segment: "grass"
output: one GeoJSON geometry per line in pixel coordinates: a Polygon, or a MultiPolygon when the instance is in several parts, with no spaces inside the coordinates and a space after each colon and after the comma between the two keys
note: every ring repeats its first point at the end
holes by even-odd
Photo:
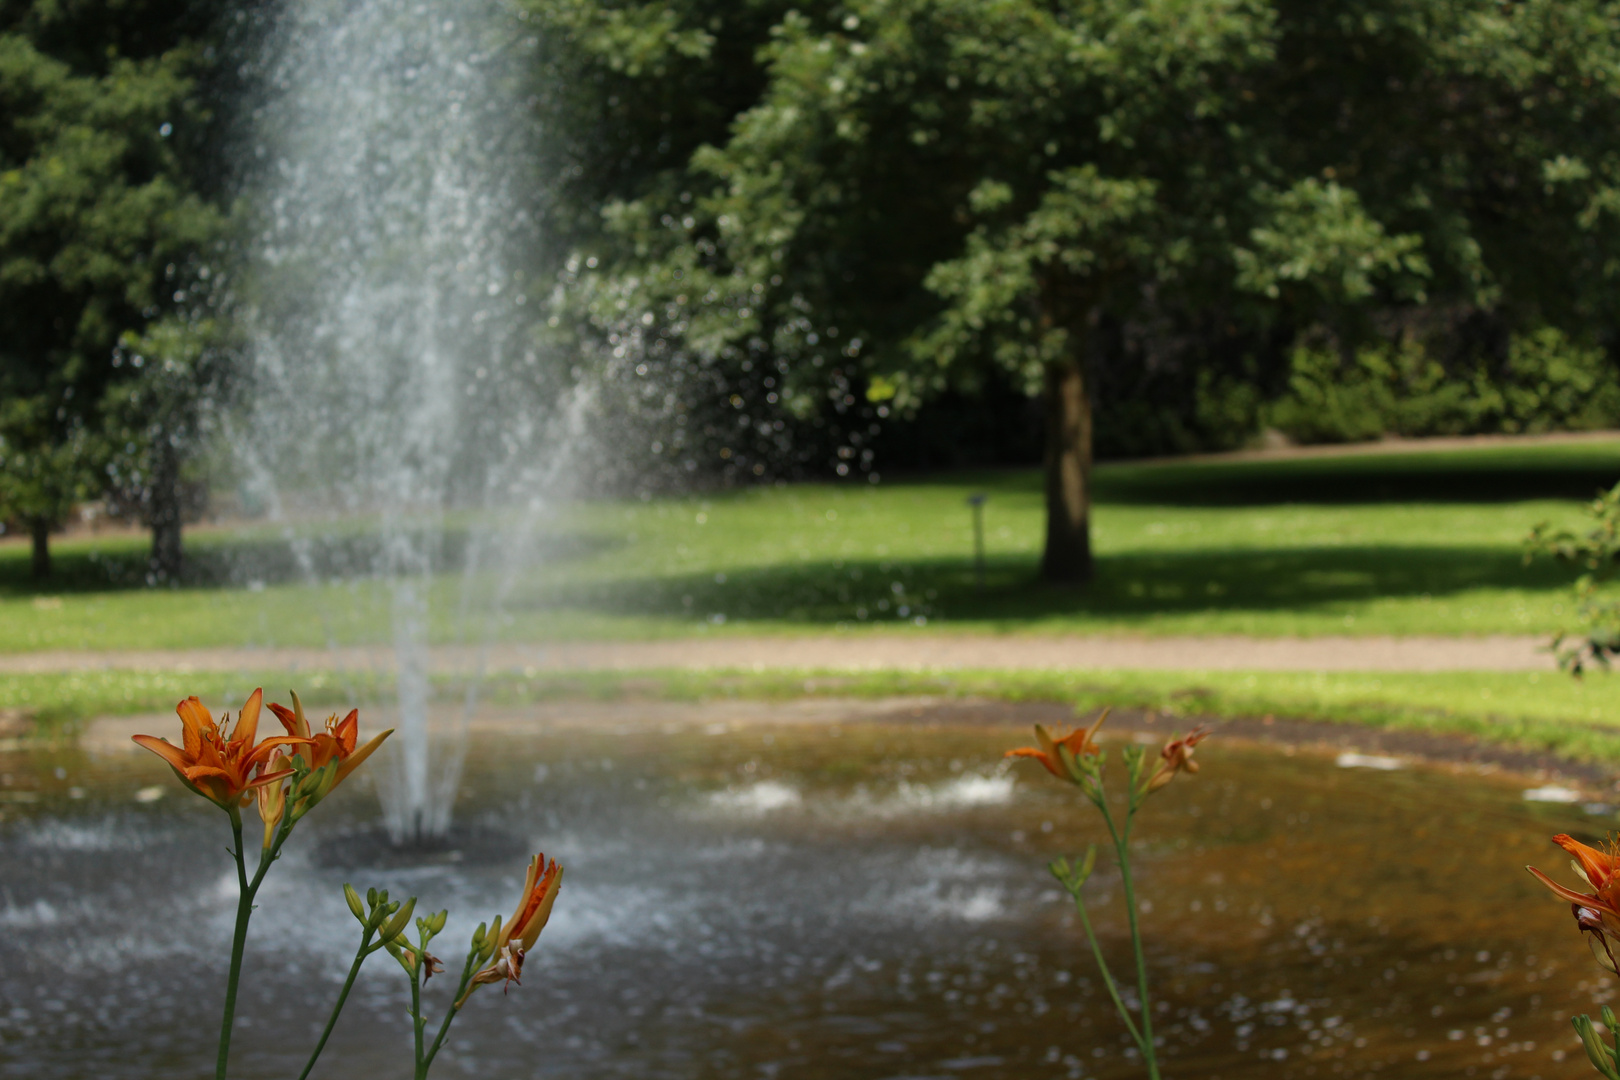
{"type": "MultiPolygon", "coordinates": [[[[654,671],[496,677],[486,687],[486,698],[496,704],[521,705],[544,700],[701,700],[719,698],[782,699],[815,696],[869,698],[910,695],[1007,700],[1067,701],[1085,708],[1101,705],[1140,706],[1183,715],[1307,717],[1376,727],[1463,735],[1582,760],[1620,763],[1620,732],[1611,675],[1598,674],[1582,681],[1551,673],[1328,673],[1088,671],[831,672],[776,670],[719,672],[654,671]]],[[[253,684],[280,688],[287,673],[196,674],[105,670],[73,674],[0,676],[0,697],[36,714],[43,732],[66,731],[91,716],[166,711],[181,697],[195,692],[214,705],[240,702],[253,684]]],[[[305,672],[298,677],[300,693],[319,708],[346,704],[344,681],[329,673],[305,672]]]]}
{"type": "MultiPolygon", "coordinates": [[[[1581,501],[1620,478],[1620,440],[1357,457],[1245,462],[1117,465],[1098,470],[1095,519],[1098,578],[1085,590],[1052,588],[1035,580],[1043,517],[1038,474],[1021,471],[863,485],[806,484],[646,502],[596,502],[561,508],[547,523],[540,557],[520,576],[499,622],[474,624],[462,636],[532,641],[905,628],[915,631],[1282,635],[1551,633],[1565,621],[1570,572],[1547,562],[1523,565],[1521,539],[1536,521],[1579,522],[1581,501]],[[974,579],[967,494],[986,491],[987,575],[982,589],[974,579]]],[[[189,540],[192,575],[182,588],[144,588],[139,572],[145,542],[137,538],[69,539],[56,544],[57,576],[43,592],[29,582],[25,547],[0,544],[0,652],[362,643],[389,639],[390,599],[377,583],[302,585],[282,540],[259,529],[193,532],[189,540]]],[[[429,590],[436,611],[455,608],[460,578],[440,575],[429,590]]],[[[359,558],[352,542],[323,549],[328,564],[359,558]]],[[[441,641],[457,637],[453,619],[435,623],[441,641]]]]}

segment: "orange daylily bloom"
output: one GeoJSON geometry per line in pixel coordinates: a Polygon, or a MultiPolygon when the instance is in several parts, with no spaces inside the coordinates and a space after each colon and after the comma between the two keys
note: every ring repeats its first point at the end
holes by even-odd
{"type": "Polygon", "coordinates": [[[163,739],[145,734],[132,736],[136,743],[163,757],[187,786],[227,810],[255,789],[278,782],[292,773],[290,769],[264,769],[264,765],[278,746],[307,745],[310,739],[281,735],[255,743],[263,690],[256,689],[241,710],[233,730],[224,733],[195,695],[179,703],[176,710],[183,724],[182,745],[176,746],[163,739]]]}
{"type": "Polygon", "coordinates": [[[1197,774],[1199,766],[1192,758],[1195,747],[1211,733],[1201,725],[1180,739],[1174,739],[1167,743],[1161,752],[1159,763],[1144,785],[1145,794],[1155,792],[1171,782],[1178,772],[1185,771],[1190,774],[1197,774]]]}
{"type": "Polygon", "coordinates": [[[497,949],[510,941],[520,942],[523,950],[532,949],[548,920],[560,886],[562,867],[554,860],[548,862],[542,853],[531,860],[519,906],[512,918],[501,931],[497,941],[497,949]]]}
{"type": "Polygon", "coordinates": [[[1068,751],[1073,759],[1096,755],[1099,751],[1095,738],[1097,732],[1110,713],[1105,709],[1089,728],[1080,729],[1060,738],[1055,738],[1040,724],[1034,725],[1034,732],[1039,746],[1018,748],[1008,751],[1003,757],[1024,757],[1036,759],[1054,776],[1067,780],[1079,780],[1078,776],[1072,773],[1064,762],[1060,748],[1068,751]]]}
{"type": "Polygon", "coordinates": [[[1589,933],[1595,956],[1601,950],[1600,964],[1606,959],[1608,970],[1616,971],[1616,962],[1608,939],[1620,934],[1620,844],[1607,853],[1584,844],[1565,834],[1558,834],[1551,839],[1573,857],[1573,866],[1587,881],[1593,892],[1582,893],[1559,884],[1534,866],[1526,868],[1556,895],[1570,903],[1578,927],[1584,935],[1589,933]]]}
{"type": "Polygon", "coordinates": [[[491,963],[474,975],[462,1000],[478,985],[500,981],[520,983],[521,969],[525,956],[533,947],[549,919],[560,886],[562,867],[554,861],[548,862],[542,853],[531,860],[519,906],[512,918],[503,927],[498,918],[490,932],[495,937],[494,957],[491,963]]]}
{"type": "Polygon", "coordinates": [[[300,752],[308,759],[311,770],[318,770],[335,759],[338,763],[334,787],[370,756],[394,730],[389,728],[375,736],[364,745],[358,746],[358,709],[353,709],[340,723],[335,713],[326,721],[326,731],[312,732],[296,692],[290,692],[295,706],[291,710],[273,702],[268,706],[291,736],[308,742],[308,749],[300,752]]]}

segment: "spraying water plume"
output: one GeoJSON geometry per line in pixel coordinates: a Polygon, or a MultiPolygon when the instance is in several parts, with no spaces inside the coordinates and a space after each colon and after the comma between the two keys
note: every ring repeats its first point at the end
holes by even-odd
{"type": "Polygon", "coordinates": [[[251,114],[259,222],[254,247],[253,407],[239,438],[251,487],[292,545],[300,571],[310,583],[342,582],[386,594],[391,655],[381,682],[393,684],[381,707],[398,733],[378,775],[387,828],[396,843],[440,837],[448,829],[462,764],[462,733],[482,676],[478,648],[468,668],[443,674],[460,689],[459,720],[429,725],[433,643],[487,644],[501,603],[532,551],[532,535],[554,472],[557,420],[566,389],[532,343],[529,296],[538,250],[534,124],[524,107],[526,28],[496,0],[304,0],[290,4],[267,35],[264,99],[251,114]]]}

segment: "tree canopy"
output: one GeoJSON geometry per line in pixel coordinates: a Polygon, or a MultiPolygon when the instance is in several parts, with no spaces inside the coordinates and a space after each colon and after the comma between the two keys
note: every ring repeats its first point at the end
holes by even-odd
{"type": "MultiPolygon", "coordinates": [[[[1225,0],[874,0],[785,10],[757,49],[761,91],[720,136],[607,204],[603,273],[581,275],[599,330],[642,368],[686,354],[771,371],[773,397],[801,415],[864,398],[881,415],[1001,371],[1046,400],[1049,525],[1045,571],[1054,580],[1083,580],[1090,572],[1087,520],[1093,398],[1119,368],[1176,360],[1187,373],[1316,333],[1346,349],[1393,328],[1479,317],[1512,328],[1552,322],[1586,337],[1608,328],[1614,252],[1600,223],[1613,198],[1615,23],[1606,4],[1464,0],[1339,0],[1330,4],[1225,0]]],[[[694,7],[658,2],[598,9],[659,22],[693,56],[704,49],[694,7]]]]}
{"type": "MultiPolygon", "coordinates": [[[[544,333],[567,362],[593,369],[621,429],[616,455],[641,445],[673,483],[700,469],[746,480],[789,466],[871,476],[885,430],[940,397],[1041,400],[1048,478],[1047,577],[1080,582],[1089,575],[1089,476],[1097,430],[1129,448],[1195,445],[1188,424],[1253,429],[1260,400],[1297,383],[1296,411],[1333,378],[1461,379],[1452,357],[1473,350],[1501,372],[1473,410],[1530,417],[1578,408],[1506,401],[1567,352],[1579,369],[1549,401],[1613,368],[1620,170],[1620,22],[1596,0],[536,0],[522,0],[541,67],[529,105],[545,146],[545,230],[555,276],[544,333]],[[1184,403],[1163,409],[1146,387],[1184,403]]],[[[222,227],[203,162],[224,146],[208,112],[211,9],[188,0],[0,0],[0,502],[42,535],[74,499],[136,474],[173,477],[176,461],[152,450],[197,436],[198,386],[229,368],[223,313],[198,306],[218,268],[200,254],[222,227]]],[[[173,519],[173,498],[148,516],[173,519]]]]}
{"type": "Polygon", "coordinates": [[[37,4],[0,5],[0,463],[0,508],[24,522],[34,536],[36,573],[49,572],[47,538],[75,501],[100,493],[108,450],[101,412],[110,387],[141,375],[138,368],[118,369],[114,354],[121,336],[186,305],[188,290],[209,273],[197,254],[219,232],[220,215],[196,193],[195,161],[179,148],[205,120],[193,95],[201,48],[184,33],[195,11],[177,4],[37,4]]]}

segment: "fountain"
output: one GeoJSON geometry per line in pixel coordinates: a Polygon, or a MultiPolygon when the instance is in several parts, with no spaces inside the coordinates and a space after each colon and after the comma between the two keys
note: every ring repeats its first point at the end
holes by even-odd
{"type": "MultiPolygon", "coordinates": [[[[539,244],[534,188],[538,173],[532,122],[523,105],[529,40],[520,17],[498,0],[298,0],[265,29],[262,101],[245,113],[252,156],[249,200],[259,214],[252,253],[251,408],[236,433],[249,488],[287,537],[302,577],[328,599],[321,616],[331,625],[333,599],[372,589],[386,596],[389,647],[373,681],[393,688],[367,722],[383,717],[399,729],[378,780],[388,832],[396,844],[444,836],[459,783],[464,729],[501,602],[532,550],[533,527],[560,461],[555,434],[568,388],[533,345],[528,301],[539,244]],[[430,729],[431,644],[459,644],[460,722],[430,729]]],[[[332,646],[355,644],[329,631],[332,646]]]]}

